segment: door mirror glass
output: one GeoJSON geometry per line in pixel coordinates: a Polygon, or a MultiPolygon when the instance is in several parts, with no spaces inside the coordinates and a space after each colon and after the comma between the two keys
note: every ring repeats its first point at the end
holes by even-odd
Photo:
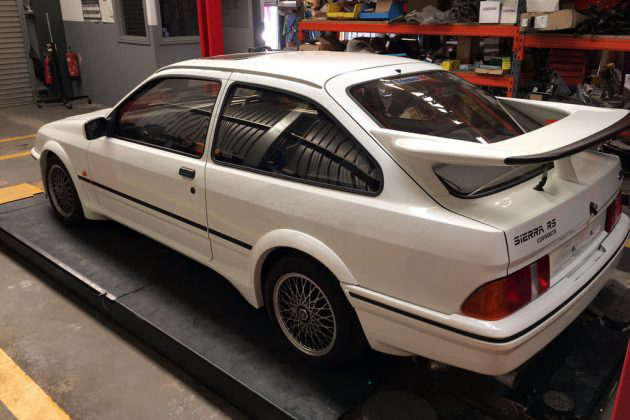
{"type": "Polygon", "coordinates": [[[84,130],[85,136],[87,140],[92,140],[106,135],[108,130],[107,129],[108,124],[106,118],[102,117],[89,121],[84,124],[84,130]]]}

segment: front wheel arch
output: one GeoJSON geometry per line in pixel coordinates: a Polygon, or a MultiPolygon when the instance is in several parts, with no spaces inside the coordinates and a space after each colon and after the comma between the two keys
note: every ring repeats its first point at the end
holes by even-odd
{"type": "Polygon", "coordinates": [[[106,218],[95,209],[95,203],[90,200],[88,193],[84,187],[84,182],[78,178],[78,173],[72,164],[68,156],[59,143],[52,141],[48,141],[45,145],[41,153],[39,161],[43,186],[47,195],[46,170],[49,158],[56,158],[65,166],[71,177],[77,191],[85,218],[89,220],[105,220],[106,218]]]}

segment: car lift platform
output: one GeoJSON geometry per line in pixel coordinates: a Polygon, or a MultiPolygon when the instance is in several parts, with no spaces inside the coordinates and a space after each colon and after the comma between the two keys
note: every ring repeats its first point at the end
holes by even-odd
{"type": "Polygon", "coordinates": [[[271,328],[264,310],[253,309],[226,280],[208,268],[148,238],[114,222],[96,222],[76,227],[66,226],[56,219],[46,197],[42,194],[35,197],[0,205],[0,241],[59,281],[239,408],[243,412],[257,418],[337,418],[367,397],[394,359],[373,353],[346,369],[327,372],[309,368],[286,352],[271,328]]]}
{"type": "MultiPolygon", "coordinates": [[[[41,195],[0,205],[0,242],[17,253],[71,290],[249,416],[259,418],[333,419],[342,417],[379,419],[378,411],[388,418],[437,418],[431,407],[436,408],[440,418],[487,418],[499,412],[502,418],[522,418],[519,413],[525,405],[530,413],[543,413],[541,392],[550,389],[566,392],[575,400],[575,418],[583,418],[602,404],[601,398],[609,391],[622,363],[628,336],[624,313],[615,315],[620,328],[606,328],[602,320],[608,307],[630,308],[630,290],[609,288],[594,302],[601,313],[575,322],[531,362],[530,367],[519,374],[519,380],[506,385],[492,378],[452,368],[445,372],[440,369],[428,369],[424,359],[400,358],[368,351],[349,366],[331,372],[310,368],[287,352],[272,330],[264,310],[253,309],[230,284],[218,274],[155,241],[114,222],[95,222],[75,227],[66,226],[56,218],[45,196],[41,195]],[[605,357],[596,357],[597,348],[606,349],[605,357]],[[584,386],[584,376],[592,371],[588,384],[584,386]],[[581,378],[571,376],[578,367],[581,378]],[[429,415],[417,416],[424,409],[429,415]],[[512,409],[514,416],[503,416],[512,409]]],[[[626,252],[620,266],[630,266],[630,254],[626,252]]]]}

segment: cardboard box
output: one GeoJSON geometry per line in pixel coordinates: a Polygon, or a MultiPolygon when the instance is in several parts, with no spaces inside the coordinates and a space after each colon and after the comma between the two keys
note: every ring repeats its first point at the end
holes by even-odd
{"type": "Polygon", "coordinates": [[[505,24],[513,24],[517,23],[518,9],[518,5],[510,5],[504,4],[501,9],[500,19],[500,23],[505,24]]]}
{"type": "Polygon", "coordinates": [[[521,27],[532,27],[541,31],[552,31],[569,29],[573,29],[580,23],[587,19],[587,18],[573,9],[568,9],[550,13],[525,13],[521,14],[521,27]]]}
{"type": "Polygon", "coordinates": [[[502,69],[491,69],[479,67],[475,68],[475,73],[480,74],[486,75],[501,76],[509,73],[509,71],[502,69]]]}
{"type": "Polygon", "coordinates": [[[394,0],[377,0],[377,2],[375,8],[374,13],[387,13],[389,10],[394,0]]]}
{"type": "Polygon", "coordinates": [[[500,1],[481,1],[479,4],[479,23],[499,23],[500,19],[500,15],[501,5],[500,1]]]}
{"type": "Polygon", "coordinates": [[[525,12],[527,13],[522,13],[520,17],[520,26],[523,28],[533,28],[534,26],[534,18],[538,16],[546,15],[546,13],[540,12],[525,12]]]}
{"type": "Polygon", "coordinates": [[[554,12],[560,10],[560,0],[526,0],[526,12],[554,12]]]}

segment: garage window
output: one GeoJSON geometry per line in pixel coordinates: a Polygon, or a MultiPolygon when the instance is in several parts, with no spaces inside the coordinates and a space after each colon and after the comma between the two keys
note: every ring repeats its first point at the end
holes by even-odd
{"type": "Polygon", "coordinates": [[[197,0],[159,0],[159,4],[162,36],[163,40],[167,41],[176,39],[183,40],[187,37],[198,42],[199,28],[197,13],[197,0]]]}
{"type": "Polygon", "coordinates": [[[210,119],[220,87],[220,83],[215,81],[181,78],[169,78],[151,82],[135,94],[120,107],[116,114],[115,136],[119,138],[198,158],[203,155],[210,119]]]}
{"type": "Polygon", "coordinates": [[[238,86],[231,89],[220,120],[213,149],[213,156],[216,161],[306,182],[321,184],[351,191],[373,194],[380,192],[382,182],[382,175],[376,163],[362,147],[337,123],[318,107],[304,99],[270,90],[238,86]]]}
{"type": "Polygon", "coordinates": [[[149,44],[148,30],[146,20],[144,0],[117,0],[116,4],[117,8],[117,15],[121,18],[117,18],[120,34],[119,41],[124,42],[149,44]]]}

